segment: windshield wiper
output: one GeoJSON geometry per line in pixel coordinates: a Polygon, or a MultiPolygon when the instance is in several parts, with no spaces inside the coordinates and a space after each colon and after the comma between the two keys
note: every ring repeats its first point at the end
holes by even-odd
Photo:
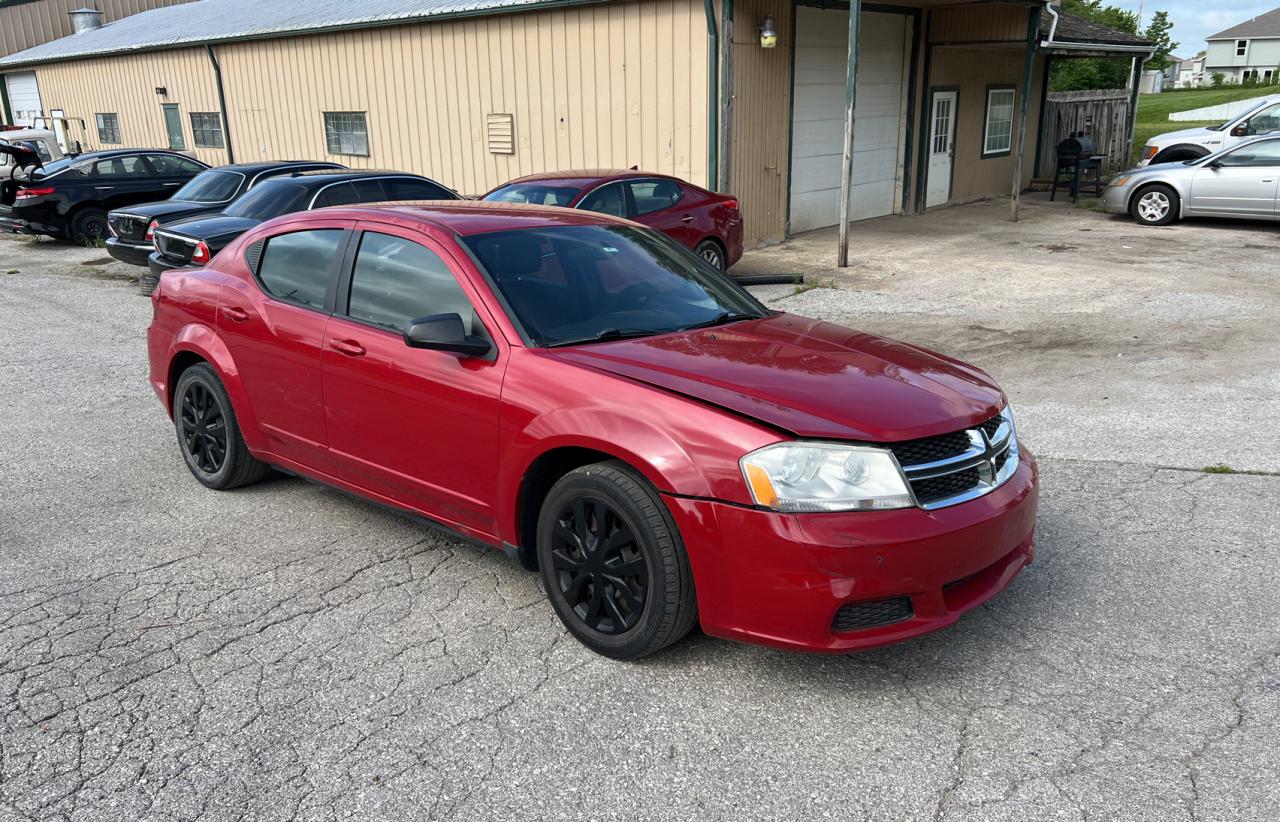
{"type": "Polygon", "coordinates": [[[733,312],[725,310],[720,312],[709,320],[704,321],[683,327],[678,330],[685,331],[711,327],[722,325],[732,322],[751,319],[759,319],[758,315],[742,312],[733,312]]]}
{"type": "Polygon", "coordinates": [[[667,332],[659,330],[627,328],[607,328],[591,336],[548,343],[543,346],[547,348],[561,347],[608,341],[650,336],[667,332]]]}

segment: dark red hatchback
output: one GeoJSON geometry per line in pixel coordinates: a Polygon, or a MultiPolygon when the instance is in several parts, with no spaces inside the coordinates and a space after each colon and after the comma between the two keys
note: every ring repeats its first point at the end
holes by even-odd
{"type": "Polygon", "coordinates": [[[1037,496],[1036,462],[1017,437],[1008,400],[984,372],[945,356],[823,322],[770,311],[726,276],[665,236],[627,221],[583,211],[488,202],[326,209],[281,217],[248,230],[201,270],[171,270],[161,277],[148,336],[151,383],[174,421],[180,453],[199,482],[225,490],[258,480],[273,467],[330,484],[504,551],[540,574],[554,610],[577,639],[602,654],[629,659],[662,649],[699,624],[711,635],[794,649],[840,652],[876,647],[942,628],[1001,590],[1032,560],[1037,496]]]}
{"type": "Polygon", "coordinates": [[[722,270],[734,265],[743,255],[743,223],[736,197],[711,192],[675,177],[632,170],[587,170],[550,172],[526,176],[510,181],[484,195],[484,201],[558,206],[585,210],[633,220],[662,232],[722,270]]]}

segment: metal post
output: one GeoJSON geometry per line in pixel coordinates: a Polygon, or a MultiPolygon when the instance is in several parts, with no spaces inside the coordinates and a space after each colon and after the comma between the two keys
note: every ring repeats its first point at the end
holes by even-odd
{"type": "Polygon", "coordinates": [[[1024,73],[1021,91],[1017,147],[1012,186],[1011,209],[1011,221],[1018,222],[1019,215],[1026,137],[1027,118],[1031,85],[1033,77],[1034,63],[1039,36],[1039,27],[1041,8],[1037,6],[1031,9],[1029,15],[1024,73]]]}
{"type": "Polygon", "coordinates": [[[859,31],[861,0],[850,0],[849,37],[847,62],[845,127],[842,163],[841,196],[839,211],[839,244],[837,266],[843,268],[848,266],[848,245],[849,223],[851,207],[856,97],[856,86],[858,65],[859,31]]]}
{"type": "Polygon", "coordinates": [[[1136,121],[1141,75],[1146,62],[1150,58],[1151,54],[1134,58],[1134,66],[1129,99],[1129,109],[1127,118],[1126,145],[1123,164],[1126,169],[1133,164],[1132,147],[1134,134],[1136,127],[1136,121]]]}

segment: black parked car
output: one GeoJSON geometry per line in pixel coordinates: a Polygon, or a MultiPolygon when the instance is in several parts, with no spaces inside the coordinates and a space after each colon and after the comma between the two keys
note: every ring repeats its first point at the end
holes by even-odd
{"type": "Polygon", "coordinates": [[[85,153],[49,163],[0,201],[0,229],[15,233],[40,234],[89,243],[106,237],[108,231],[107,212],[116,208],[163,199],[207,168],[206,164],[174,152],[148,149],[126,149],[85,153]]]}
{"type": "Polygon", "coordinates": [[[436,182],[422,176],[390,171],[307,171],[264,181],[219,214],[171,223],[154,231],[156,252],[149,255],[149,268],[156,281],[164,271],[178,268],[202,266],[228,244],[245,231],[265,221],[285,214],[330,206],[384,201],[462,199],[457,193],[436,182]]]}
{"type": "Polygon", "coordinates": [[[203,171],[175,192],[167,199],[113,211],[107,215],[111,235],[106,241],[108,251],[116,260],[147,268],[147,258],[154,250],[152,230],[160,225],[222,211],[257,184],[273,177],[302,171],[326,169],[345,169],[344,165],[328,162],[302,161],[276,161],[220,166],[203,171]]]}

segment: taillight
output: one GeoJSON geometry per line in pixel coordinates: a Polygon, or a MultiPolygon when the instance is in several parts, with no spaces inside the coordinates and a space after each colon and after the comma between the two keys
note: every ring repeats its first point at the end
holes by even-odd
{"type": "Polygon", "coordinates": [[[737,199],[728,199],[721,202],[727,208],[735,211],[739,209],[739,203],[737,199]]]}
{"type": "Polygon", "coordinates": [[[204,264],[210,261],[211,255],[208,247],[205,242],[201,241],[196,244],[191,257],[191,262],[199,264],[204,264]]]}
{"type": "Polygon", "coordinates": [[[148,225],[144,237],[145,240],[154,242],[154,232],[158,225],[158,220],[152,220],[148,225]]]}
{"type": "Polygon", "coordinates": [[[21,199],[32,198],[49,195],[54,193],[55,189],[51,187],[31,188],[27,187],[18,189],[15,194],[15,199],[21,199]]]}

